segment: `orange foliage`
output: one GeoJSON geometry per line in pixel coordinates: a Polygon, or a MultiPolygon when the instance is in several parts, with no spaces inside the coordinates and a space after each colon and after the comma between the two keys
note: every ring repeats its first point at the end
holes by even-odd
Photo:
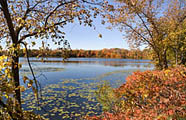
{"type": "Polygon", "coordinates": [[[101,115],[102,116],[96,117],[91,117],[88,119],[94,120],[98,120],[96,119],[103,120],[162,120],[173,119],[177,120],[180,119],[185,119],[186,117],[186,68],[181,66],[178,66],[178,67],[160,71],[151,71],[139,72],[135,72],[130,76],[127,79],[125,84],[114,90],[115,94],[119,101],[118,103],[115,103],[112,112],[106,112],[101,115]]]}
{"type": "MultiPolygon", "coordinates": [[[[88,57],[97,58],[116,58],[139,59],[148,59],[150,58],[150,54],[149,50],[145,49],[143,50],[135,49],[137,50],[131,49],[133,50],[122,49],[116,48],[112,48],[110,49],[94,50],[81,50],[83,49],[77,50],[70,50],[69,53],[69,57],[83,57],[90,58],[88,57]]],[[[48,49],[46,50],[42,50],[32,49],[31,51],[30,49],[30,54],[28,54],[32,57],[40,56],[45,57],[62,57],[63,55],[63,51],[59,49],[53,50],[48,49]]],[[[23,52],[22,54],[21,52],[21,56],[24,56],[23,52]]],[[[1,55],[1,51],[0,53],[1,55]]]]}

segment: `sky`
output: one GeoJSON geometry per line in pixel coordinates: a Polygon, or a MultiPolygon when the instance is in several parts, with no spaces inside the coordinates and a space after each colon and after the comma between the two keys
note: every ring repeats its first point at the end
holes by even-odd
{"type": "Polygon", "coordinates": [[[66,26],[65,30],[66,32],[66,38],[70,43],[72,49],[95,49],[112,48],[123,48],[128,49],[128,45],[126,41],[126,40],[123,39],[123,36],[121,32],[120,32],[116,29],[111,30],[107,29],[105,25],[100,24],[100,22],[98,19],[95,23],[96,27],[96,30],[90,27],[87,27],[81,26],[77,24],[73,24],[66,26]],[[97,35],[102,34],[102,38],[97,37],[99,36],[97,35]]]}
{"type": "MultiPolygon", "coordinates": [[[[99,50],[105,48],[120,48],[129,49],[129,46],[124,38],[124,34],[119,31],[118,29],[114,28],[111,30],[110,30],[106,28],[108,25],[102,25],[101,23],[101,19],[99,18],[93,20],[94,22],[92,23],[96,26],[96,30],[95,31],[93,27],[91,27],[80,25],[79,26],[78,22],[72,23],[67,24],[64,28],[65,35],[65,39],[67,39],[70,44],[72,50],[73,49],[77,49],[94,50],[99,50]],[[97,35],[102,34],[102,38],[97,37],[99,36],[97,35]]],[[[60,46],[56,46],[49,40],[46,42],[50,44],[50,48],[54,49],[60,46]]],[[[41,43],[39,43],[38,45],[33,48],[37,48],[41,46],[41,43]]],[[[39,42],[41,41],[39,40],[38,40],[39,42]]]]}
{"type": "MultiPolygon", "coordinates": [[[[101,18],[99,17],[95,19],[93,19],[93,23],[96,27],[96,30],[93,29],[93,27],[84,27],[83,25],[79,25],[78,22],[74,23],[67,24],[64,28],[64,32],[66,33],[65,37],[69,42],[71,46],[71,49],[78,49],[93,50],[97,50],[105,48],[117,48],[130,49],[126,39],[125,38],[125,33],[120,32],[117,28],[113,28],[112,30],[107,29],[108,24],[104,25],[101,24],[101,18]],[[99,36],[97,35],[102,34],[102,38],[97,37],[99,36]]],[[[51,41],[50,44],[50,48],[54,49],[60,46],[55,46],[51,41]]],[[[112,4],[116,4],[112,0],[108,2],[111,2],[112,4]]],[[[146,46],[141,46],[140,49],[144,49],[145,47],[146,46]]],[[[168,2],[168,0],[167,0],[167,4],[168,2]]],[[[37,44],[40,45],[42,44],[37,44]]],[[[166,6],[165,4],[164,6],[166,6]]],[[[38,47],[37,45],[36,47],[38,47]]],[[[166,5],[166,2],[165,3],[166,5]]]]}
{"type": "MultiPolygon", "coordinates": [[[[82,25],[79,25],[78,22],[71,24],[67,24],[64,29],[64,30],[66,34],[66,38],[69,42],[71,46],[72,49],[80,49],[93,50],[97,50],[105,48],[120,48],[129,49],[129,46],[127,42],[124,38],[124,33],[121,33],[118,29],[114,28],[111,30],[107,29],[108,24],[104,25],[101,24],[101,19],[99,16],[95,19],[93,19],[93,23],[96,27],[96,30],[93,29],[93,27],[86,27],[82,25]],[[97,35],[102,34],[102,38],[97,37],[99,36],[97,35]]],[[[113,2],[113,0],[109,1],[112,2],[113,2]]],[[[54,45],[53,46],[54,48],[54,45]]]]}
{"type": "MultiPolygon", "coordinates": [[[[93,24],[95,25],[96,29],[95,31],[93,28],[94,27],[90,27],[81,25],[80,26],[78,22],[72,23],[67,23],[64,28],[64,32],[66,33],[65,37],[68,41],[70,43],[71,49],[78,49],[93,50],[97,50],[107,48],[120,48],[129,49],[129,46],[123,36],[124,36],[118,29],[114,28],[111,30],[110,30],[106,28],[108,25],[102,25],[101,22],[101,18],[99,17],[95,19],[93,19],[93,24]],[[97,37],[99,36],[97,35],[102,34],[102,38],[97,37]]],[[[36,41],[36,46],[30,48],[38,49],[42,44],[41,45],[42,40],[38,38],[38,39],[35,40],[35,38],[25,40],[28,42],[31,41],[36,41]]],[[[59,46],[54,45],[51,40],[43,40],[48,42],[46,43],[51,45],[50,46],[49,48],[54,49],[58,48],[59,46]]],[[[0,43],[4,46],[5,46],[6,43],[0,43]]]]}
{"type": "MultiPolygon", "coordinates": [[[[84,27],[83,25],[79,25],[78,22],[74,23],[70,23],[68,24],[64,27],[64,31],[66,34],[65,36],[66,38],[69,42],[71,46],[71,49],[78,49],[93,50],[97,50],[105,48],[120,48],[129,49],[129,46],[126,39],[124,39],[125,35],[125,32],[121,33],[117,28],[112,28],[114,29],[110,30],[106,28],[109,25],[102,25],[101,22],[101,18],[99,17],[95,19],[93,19],[93,23],[96,27],[96,30],[93,29],[93,27],[84,27]],[[99,36],[97,35],[102,34],[102,38],[97,37],[99,36]]],[[[54,45],[50,40],[46,40],[48,41],[47,44],[50,44],[50,48],[53,49],[55,49],[60,46],[58,46],[54,45]]],[[[43,41],[39,39],[35,41],[37,43],[35,47],[32,48],[37,48],[41,47],[41,41],[43,41]]],[[[34,39],[33,37],[32,41],[34,39]]]]}
{"type": "MultiPolygon", "coordinates": [[[[101,22],[101,18],[99,17],[95,19],[93,19],[93,24],[95,25],[96,29],[95,31],[93,27],[83,26],[85,25],[79,25],[79,23],[77,22],[71,23],[67,23],[67,25],[65,25],[63,30],[61,30],[65,32],[65,39],[70,43],[71,49],[75,49],[94,50],[98,50],[106,48],[116,48],[129,49],[129,46],[126,40],[127,39],[124,39],[125,34],[121,32],[116,28],[114,28],[111,30],[106,28],[109,24],[102,25],[101,22]],[[102,38],[99,37],[99,34],[102,34],[102,38]]],[[[46,44],[50,44],[50,49],[55,49],[60,47],[62,46],[56,45],[49,39],[49,40],[44,39],[44,40],[46,44]]],[[[32,49],[38,49],[42,44],[41,45],[42,40],[38,39],[34,41],[36,41],[36,45],[33,47],[29,47],[32,49]]],[[[32,38],[34,39],[27,39],[27,42],[32,41],[36,38],[32,38]]]]}

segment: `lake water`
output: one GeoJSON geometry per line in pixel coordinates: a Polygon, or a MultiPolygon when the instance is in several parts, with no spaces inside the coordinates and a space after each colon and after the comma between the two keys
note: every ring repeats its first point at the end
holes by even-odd
{"type": "MultiPolygon", "coordinates": [[[[71,61],[66,63],[58,62],[32,62],[32,66],[36,75],[37,79],[41,86],[42,100],[40,101],[40,105],[42,109],[38,108],[36,102],[32,93],[29,89],[25,91],[23,95],[24,101],[24,107],[26,110],[30,110],[43,115],[51,120],[65,119],[68,120],[80,119],[86,115],[96,115],[101,113],[101,106],[96,100],[95,95],[95,91],[97,87],[103,84],[109,84],[113,87],[117,87],[124,83],[127,76],[131,74],[132,72],[137,71],[151,70],[153,67],[149,60],[143,60],[121,59],[113,59],[91,58],[70,58],[69,61],[71,61]]],[[[30,79],[32,79],[29,69],[28,65],[25,58],[21,58],[20,60],[23,65],[20,71],[21,77],[25,75],[29,76],[30,79]]],[[[58,61],[63,60],[60,58],[49,58],[46,60],[58,61]]],[[[38,60],[35,58],[31,58],[31,60],[38,60]]],[[[23,82],[20,83],[23,84],[23,82]]]]}

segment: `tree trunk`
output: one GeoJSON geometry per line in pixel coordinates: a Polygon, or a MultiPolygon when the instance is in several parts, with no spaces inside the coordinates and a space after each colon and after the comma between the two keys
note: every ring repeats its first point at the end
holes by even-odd
{"type": "Polygon", "coordinates": [[[166,48],[163,53],[163,69],[167,69],[168,67],[167,54],[167,49],[169,48],[166,48]]]}
{"type": "MultiPolygon", "coordinates": [[[[14,51],[14,52],[12,56],[12,77],[15,87],[16,87],[15,91],[15,95],[14,96],[17,101],[17,103],[15,109],[18,114],[16,115],[19,115],[14,118],[11,119],[15,119],[20,120],[22,119],[22,115],[21,98],[21,92],[19,86],[20,86],[19,77],[19,55],[18,51],[14,51]]],[[[8,5],[7,0],[0,0],[1,10],[3,11],[4,17],[6,21],[9,31],[10,36],[12,40],[13,46],[15,48],[17,48],[18,42],[18,36],[14,28],[13,22],[8,8],[9,8],[8,5]]]]}
{"type": "Polygon", "coordinates": [[[158,58],[158,62],[156,66],[159,70],[167,69],[168,67],[167,54],[167,47],[164,51],[160,51],[156,52],[158,58]]]}
{"type": "MultiPolygon", "coordinates": [[[[8,5],[7,0],[0,0],[0,2],[1,8],[4,14],[5,19],[7,23],[8,28],[10,32],[10,36],[12,40],[13,46],[15,48],[17,48],[18,42],[18,35],[16,35],[16,34],[13,23],[11,17],[8,7],[8,5]]],[[[19,81],[19,66],[18,68],[19,60],[19,56],[18,51],[14,51],[13,55],[14,54],[13,56],[12,54],[12,72],[14,83],[16,88],[18,88],[20,84],[19,81]]],[[[18,102],[20,105],[21,108],[21,98],[20,89],[16,89],[15,92],[15,97],[18,102]]]]}
{"type": "Polygon", "coordinates": [[[181,58],[180,62],[181,60],[180,64],[182,65],[186,65],[186,56],[185,58],[186,54],[182,53],[181,52],[181,56],[180,60],[181,58]]]}
{"type": "Polygon", "coordinates": [[[163,62],[163,69],[167,69],[168,67],[167,56],[165,54],[163,62]]]}
{"type": "Polygon", "coordinates": [[[19,86],[20,86],[19,75],[19,55],[17,51],[14,52],[15,56],[12,56],[13,61],[12,62],[12,75],[15,87],[16,87],[15,91],[15,95],[14,96],[16,100],[16,104],[17,106],[15,108],[16,112],[14,117],[11,119],[16,120],[21,120],[23,117],[22,111],[21,96],[21,92],[19,86]]]}
{"type": "Polygon", "coordinates": [[[156,69],[162,70],[163,68],[162,60],[162,56],[160,55],[159,51],[155,51],[157,55],[158,59],[158,63],[156,65],[156,69]]]}
{"type": "MultiPolygon", "coordinates": [[[[18,68],[19,60],[19,55],[18,57],[17,53],[15,53],[16,55],[11,58],[13,59],[12,66],[12,71],[14,83],[16,88],[18,88],[20,86],[19,77],[19,66],[18,68]]],[[[21,107],[21,96],[20,89],[16,89],[15,92],[15,97],[18,102],[20,105],[21,107]]]]}

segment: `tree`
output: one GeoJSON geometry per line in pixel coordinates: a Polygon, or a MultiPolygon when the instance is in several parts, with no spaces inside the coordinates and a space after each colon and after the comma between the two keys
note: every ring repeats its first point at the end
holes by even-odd
{"type": "MultiPolygon", "coordinates": [[[[121,31],[125,31],[129,43],[135,47],[138,47],[142,45],[145,45],[151,49],[152,49],[154,57],[153,57],[155,62],[156,60],[156,65],[159,69],[163,69],[168,67],[168,52],[170,49],[171,44],[175,43],[179,43],[183,41],[181,39],[174,38],[170,38],[170,34],[175,33],[175,32],[180,30],[181,28],[182,32],[182,36],[185,36],[185,32],[183,32],[186,28],[182,29],[181,27],[184,23],[185,25],[186,15],[186,8],[185,4],[186,2],[182,0],[172,0],[168,1],[164,0],[117,0],[118,4],[111,6],[113,5],[108,5],[108,7],[104,9],[106,12],[106,14],[103,14],[103,17],[107,18],[110,23],[114,26],[118,26],[121,31]],[[176,39],[177,42],[175,42],[175,39],[176,39]]],[[[185,37],[182,38],[185,39],[185,37]]]]}
{"type": "MultiPolygon", "coordinates": [[[[64,40],[65,33],[63,31],[63,27],[68,23],[72,23],[77,20],[82,24],[86,26],[92,26],[92,21],[91,16],[97,17],[98,9],[94,6],[103,4],[97,1],[91,0],[92,1],[84,0],[26,0],[1,0],[0,3],[0,37],[1,41],[6,41],[6,47],[9,54],[8,59],[9,63],[6,63],[12,67],[6,66],[11,74],[11,78],[4,80],[13,88],[12,92],[8,95],[11,99],[11,101],[16,103],[11,107],[17,107],[13,110],[19,113],[16,118],[10,110],[6,110],[8,114],[13,118],[11,119],[17,119],[22,118],[23,114],[22,115],[21,102],[21,91],[19,71],[20,66],[19,62],[19,58],[22,44],[25,48],[25,55],[26,53],[28,58],[27,46],[28,42],[27,43],[28,38],[40,40],[41,39],[46,39],[50,38],[55,43],[60,45],[64,40]]],[[[32,85],[32,89],[36,92],[38,87],[37,82],[33,74],[35,85],[36,86],[32,85]]],[[[9,109],[4,101],[1,98],[0,103],[1,107],[5,107],[9,109]]],[[[24,82],[28,80],[28,77],[23,77],[24,82]]],[[[6,94],[4,90],[1,95],[6,94]]],[[[36,44],[33,40],[32,45],[36,44]]],[[[29,63],[29,58],[28,61],[29,63]]]]}
{"type": "Polygon", "coordinates": [[[169,9],[171,10],[167,12],[165,20],[164,20],[166,25],[165,27],[167,36],[167,40],[166,38],[165,40],[170,49],[168,51],[171,56],[167,56],[169,57],[167,58],[171,60],[171,64],[177,64],[175,65],[181,64],[185,65],[185,61],[186,62],[184,55],[185,56],[186,37],[186,18],[185,14],[186,8],[186,3],[184,2],[179,2],[179,5],[178,3],[172,4],[171,8],[173,8],[174,9],[169,9]],[[172,14],[173,13],[175,14],[172,14]]]}

